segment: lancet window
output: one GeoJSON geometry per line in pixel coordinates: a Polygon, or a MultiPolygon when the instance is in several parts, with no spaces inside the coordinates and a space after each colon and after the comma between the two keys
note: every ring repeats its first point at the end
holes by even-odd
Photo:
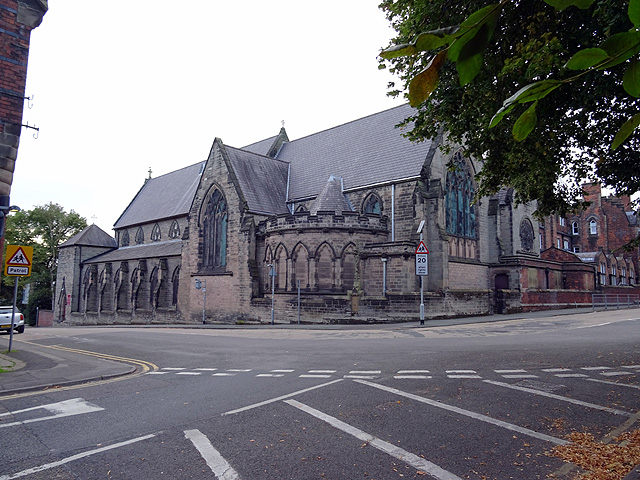
{"type": "Polygon", "coordinates": [[[227,229],[228,218],[226,202],[222,194],[219,190],[215,190],[215,192],[210,196],[206,207],[203,224],[203,266],[207,268],[225,267],[226,263],[227,229]]]}

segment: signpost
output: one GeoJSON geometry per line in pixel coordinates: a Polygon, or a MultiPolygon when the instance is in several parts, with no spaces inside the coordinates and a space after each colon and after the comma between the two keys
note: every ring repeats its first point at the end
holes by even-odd
{"type": "Polygon", "coordinates": [[[420,325],[424,325],[424,276],[428,275],[428,258],[427,256],[429,252],[423,240],[423,233],[422,233],[425,222],[423,219],[418,228],[417,233],[420,234],[420,241],[415,253],[416,255],[416,275],[420,276],[420,293],[421,297],[420,310],[420,325]]]}
{"type": "Polygon", "coordinates": [[[13,328],[16,310],[17,295],[18,281],[18,277],[31,275],[31,271],[33,254],[33,247],[12,245],[7,245],[5,260],[4,274],[7,276],[15,276],[12,315],[10,321],[11,323],[9,345],[8,351],[11,352],[13,336],[13,328]]]}

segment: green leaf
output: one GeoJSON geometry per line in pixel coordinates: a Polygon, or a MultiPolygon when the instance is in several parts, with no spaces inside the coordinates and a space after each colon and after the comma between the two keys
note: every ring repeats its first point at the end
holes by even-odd
{"type": "Polygon", "coordinates": [[[409,85],[408,99],[411,106],[416,107],[426,100],[436,87],[439,80],[439,71],[443,64],[446,58],[446,51],[441,51],[435,56],[434,56],[426,68],[412,79],[409,85]]]}
{"type": "Polygon", "coordinates": [[[386,49],[381,52],[379,56],[387,60],[399,57],[415,55],[418,52],[413,44],[400,44],[386,49]]]}
{"type": "Polygon", "coordinates": [[[629,18],[635,27],[640,27],[640,0],[630,0],[628,10],[628,14],[629,18]]]}
{"type": "Polygon", "coordinates": [[[492,128],[499,124],[503,117],[505,116],[514,108],[516,104],[514,103],[506,107],[502,107],[493,117],[490,122],[489,128],[492,128]]]}
{"type": "Polygon", "coordinates": [[[489,21],[497,21],[495,14],[499,15],[501,4],[491,4],[471,14],[468,18],[464,20],[460,26],[459,37],[452,42],[450,46],[448,55],[450,60],[457,61],[463,47],[473,40],[476,36],[481,27],[489,21]]]}
{"type": "Polygon", "coordinates": [[[483,55],[479,53],[474,56],[462,59],[461,57],[456,63],[456,67],[459,77],[460,86],[463,86],[471,82],[477,75],[481,69],[483,62],[483,55]]]}
{"type": "Polygon", "coordinates": [[[589,48],[578,51],[567,63],[566,67],[572,70],[583,70],[588,69],[606,60],[609,56],[605,50],[598,48],[589,48]]]}
{"type": "Polygon", "coordinates": [[[538,100],[543,98],[561,85],[562,81],[550,79],[540,81],[527,85],[519,90],[513,95],[503,102],[503,107],[507,107],[512,104],[519,103],[525,103],[538,100]]]}
{"type": "Polygon", "coordinates": [[[472,81],[477,75],[481,69],[483,62],[483,55],[488,45],[495,28],[499,14],[499,10],[491,13],[486,23],[481,26],[474,38],[465,45],[461,50],[456,63],[456,67],[459,77],[460,85],[463,86],[472,81]]]}
{"type": "Polygon", "coordinates": [[[633,115],[633,117],[626,122],[625,122],[615,136],[610,149],[614,150],[618,148],[634,131],[640,124],[640,113],[633,115]]]}
{"type": "Polygon", "coordinates": [[[543,0],[548,4],[552,6],[558,10],[561,11],[571,6],[574,6],[580,9],[587,9],[593,4],[595,0],[543,0]]]}
{"type": "Polygon", "coordinates": [[[536,100],[518,119],[515,123],[513,127],[512,133],[515,140],[520,142],[527,138],[527,137],[531,132],[534,128],[537,122],[537,116],[535,110],[538,102],[536,100]]]}
{"type": "Polygon", "coordinates": [[[631,30],[632,31],[615,34],[610,37],[601,44],[600,47],[607,52],[611,60],[597,67],[600,69],[610,68],[627,60],[640,51],[640,32],[631,30]]]}
{"type": "Polygon", "coordinates": [[[457,26],[453,26],[430,31],[420,34],[413,43],[417,51],[425,51],[434,50],[443,46],[451,42],[456,38],[456,34],[461,28],[457,26]]]}
{"type": "Polygon", "coordinates": [[[633,97],[640,98],[640,63],[637,59],[633,59],[630,63],[628,68],[623,76],[623,86],[626,92],[633,97]]]}

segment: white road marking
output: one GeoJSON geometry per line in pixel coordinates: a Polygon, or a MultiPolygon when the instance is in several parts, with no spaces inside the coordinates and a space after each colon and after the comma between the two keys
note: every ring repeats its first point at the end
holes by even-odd
{"type": "Polygon", "coordinates": [[[584,380],[600,383],[612,385],[625,387],[637,389],[640,389],[639,385],[628,384],[609,381],[597,379],[588,378],[584,380]]]}
{"type": "Polygon", "coordinates": [[[343,378],[348,379],[374,379],[377,377],[374,375],[344,375],[343,378]]]}
{"type": "Polygon", "coordinates": [[[570,372],[572,371],[572,369],[566,368],[551,368],[547,369],[542,369],[543,372],[551,373],[570,372]]]}
{"type": "Polygon", "coordinates": [[[501,376],[508,379],[523,379],[540,378],[536,375],[530,374],[505,374],[501,376]]]}
{"type": "Polygon", "coordinates": [[[497,373],[502,374],[512,374],[523,373],[527,373],[527,371],[523,369],[508,369],[506,370],[493,370],[497,373]]]}
{"type": "Polygon", "coordinates": [[[428,370],[401,370],[396,373],[399,375],[403,375],[422,374],[428,374],[431,372],[428,370]]]}
{"type": "Polygon", "coordinates": [[[294,369],[277,369],[275,370],[270,370],[270,372],[275,373],[291,373],[295,371],[294,369]]]}
{"type": "Polygon", "coordinates": [[[392,378],[397,379],[429,379],[433,378],[432,376],[428,375],[396,375],[392,378]]]}
{"type": "Polygon", "coordinates": [[[304,389],[271,399],[251,405],[250,405],[237,409],[222,413],[223,416],[228,415],[234,414],[249,410],[273,403],[282,400],[304,393],[317,389],[325,387],[342,381],[342,379],[336,379],[336,380],[304,389]]]}
{"type": "Polygon", "coordinates": [[[239,480],[240,478],[238,474],[231,466],[213,446],[207,437],[198,430],[194,429],[185,431],[185,437],[190,440],[205,460],[209,467],[218,479],[225,480],[239,480]]]}
{"type": "Polygon", "coordinates": [[[591,367],[581,367],[581,370],[591,371],[604,370],[611,370],[611,367],[603,366],[595,366],[591,367]]]}
{"type": "Polygon", "coordinates": [[[332,375],[326,374],[302,374],[298,377],[301,378],[331,378],[332,375]]]}
{"type": "Polygon", "coordinates": [[[640,365],[625,365],[627,366],[622,366],[622,368],[636,369],[640,369],[640,365]]]}
{"type": "Polygon", "coordinates": [[[445,470],[431,462],[401,448],[380,439],[342,421],[294,400],[285,400],[286,403],[327,423],[335,428],[353,436],[371,446],[399,460],[404,462],[420,471],[426,473],[439,480],[463,480],[451,472],[445,470]]]}
{"type": "Polygon", "coordinates": [[[237,374],[235,373],[230,373],[218,372],[220,373],[215,373],[211,375],[214,376],[220,376],[218,377],[227,376],[234,376],[237,374]]]}
{"type": "Polygon", "coordinates": [[[337,372],[337,370],[309,370],[309,373],[314,374],[333,374],[337,372]]]}
{"type": "Polygon", "coordinates": [[[364,375],[370,375],[381,374],[381,370],[353,370],[348,373],[350,374],[354,374],[359,375],[357,374],[364,375]]]}
{"type": "Polygon", "coordinates": [[[228,369],[225,371],[230,372],[249,372],[253,370],[251,369],[228,369]]]}
{"type": "Polygon", "coordinates": [[[219,369],[215,368],[197,368],[194,370],[199,371],[215,371],[219,369]]]}
{"type": "Polygon", "coordinates": [[[176,371],[180,371],[185,370],[187,369],[183,367],[164,367],[160,369],[163,370],[176,371]]]}
{"type": "Polygon", "coordinates": [[[455,374],[474,374],[478,373],[474,370],[445,370],[445,373],[450,374],[448,373],[455,374]]]}
{"type": "Polygon", "coordinates": [[[176,375],[190,375],[194,376],[202,375],[202,372],[177,372],[176,375]]]}
{"type": "Polygon", "coordinates": [[[563,378],[585,378],[589,376],[585,374],[573,373],[567,373],[565,374],[555,374],[556,377],[563,378]]]}
{"type": "Polygon", "coordinates": [[[256,377],[271,377],[269,378],[278,377],[283,377],[284,375],[284,374],[266,373],[262,374],[257,374],[256,377]]]}
{"type": "Polygon", "coordinates": [[[481,379],[482,377],[478,375],[468,374],[461,375],[457,374],[448,374],[447,377],[453,379],[481,379]]]}
{"type": "Polygon", "coordinates": [[[576,327],[580,329],[583,328],[592,328],[596,327],[605,326],[611,324],[611,322],[607,322],[603,323],[594,325],[591,325],[576,327]]]}
{"type": "Polygon", "coordinates": [[[456,413],[497,426],[535,438],[553,443],[558,445],[562,445],[568,443],[567,441],[506,422],[489,417],[485,415],[470,411],[406,392],[390,387],[366,381],[356,381],[359,383],[385,391],[429,405],[456,413]]]}
{"type": "Polygon", "coordinates": [[[625,376],[634,375],[634,373],[632,372],[625,372],[615,371],[613,372],[601,372],[600,375],[607,376],[625,376]]]}
{"type": "Polygon", "coordinates": [[[483,382],[498,386],[512,389],[534,394],[582,406],[590,408],[604,411],[618,415],[627,416],[629,417],[633,415],[628,412],[607,407],[562,396],[538,390],[505,383],[488,380],[483,380],[483,382]]]}
{"type": "Polygon", "coordinates": [[[158,371],[151,371],[146,373],[148,374],[146,375],[161,375],[169,373],[170,372],[158,371]]]}
{"type": "Polygon", "coordinates": [[[103,452],[107,451],[138,442],[155,437],[155,434],[150,434],[114,444],[78,454],[74,455],[58,461],[46,464],[9,475],[4,475],[0,476],[0,480],[11,480],[26,476],[60,466],[70,462],[103,452]]]}
{"type": "Polygon", "coordinates": [[[89,403],[81,398],[76,398],[56,403],[44,405],[1,414],[0,416],[11,415],[15,415],[26,412],[41,409],[46,410],[54,414],[49,416],[28,419],[23,421],[18,421],[4,424],[0,424],[0,428],[4,428],[60,418],[105,410],[103,408],[89,403]]]}

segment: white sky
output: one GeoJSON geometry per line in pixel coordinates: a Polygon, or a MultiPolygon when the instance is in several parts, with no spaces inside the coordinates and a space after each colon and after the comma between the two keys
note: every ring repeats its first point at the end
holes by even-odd
{"type": "Polygon", "coordinates": [[[403,103],[386,97],[389,74],[377,68],[376,54],[394,34],[378,7],[379,0],[325,0],[317,3],[298,0],[184,0],[180,2],[164,0],[51,0],[42,24],[32,32],[26,95],[34,95],[33,109],[25,107],[23,121],[40,128],[38,140],[33,138],[33,130],[23,128],[10,201],[26,210],[53,201],[68,211],[73,210],[112,235],[112,226],[140,188],[151,167],[153,178],[206,159],[215,137],[220,137],[226,145],[241,147],[277,134],[284,119],[289,138],[296,139],[403,103]]]}

